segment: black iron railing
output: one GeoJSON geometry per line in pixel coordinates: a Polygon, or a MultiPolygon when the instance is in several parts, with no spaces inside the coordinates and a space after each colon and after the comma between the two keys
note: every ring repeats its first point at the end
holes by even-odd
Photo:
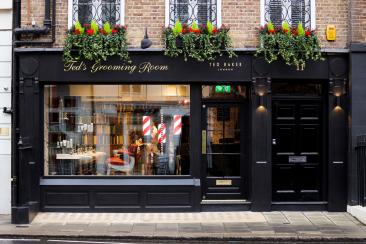
{"type": "Polygon", "coordinates": [[[72,13],[73,23],[79,20],[83,24],[90,23],[93,19],[100,25],[108,21],[111,24],[119,24],[120,22],[121,4],[121,0],[73,0],[72,9],[72,13]]]}
{"type": "Polygon", "coordinates": [[[306,27],[311,28],[311,0],[265,0],[264,7],[264,19],[266,23],[270,21],[277,26],[281,26],[284,21],[288,22],[291,25],[295,27],[300,22],[306,27]]]}
{"type": "Polygon", "coordinates": [[[365,197],[366,195],[365,191],[366,175],[365,169],[366,171],[366,135],[361,135],[357,137],[357,144],[356,148],[357,158],[357,168],[358,188],[358,195],[359,205],[364,206],[366,206],[366,201],[365,197]]]}
{"type": "Polygon", "coordinates": [[[215,25],[217,25],[217,0],[169,0],[169,26],[173,26],[176,21],[179,20],[184,23],[192,24],[195,20],[199,24],[204,24],[208,21],[212,22],[215,25]]]}

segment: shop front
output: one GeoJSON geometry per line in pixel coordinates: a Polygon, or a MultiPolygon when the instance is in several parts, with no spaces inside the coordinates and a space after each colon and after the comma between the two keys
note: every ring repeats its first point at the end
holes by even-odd
{"type": "Polygon", "coordinates": [[[238,51],[236,58],[221,57],[212,62],[193,62],[165,57],[162,51],[130,51],[131,63],[123,63],[117,57],[101,63],[78,61],[66,63],[62,62],[62,49],[17,49],[16,54],[16,71],[14,103],[16,110],[14,117],[14,172],[16,179],[13,183],[13,223],[29,222],[37,211],[106,212],[150,212],[240,210],[264,211],[280,209],[312,210],[321,208],[336,212],[346,208],[347,98],[348,59],[344,54],[325,54],[325,60],[308,64],[303,72],[279,63],[268,64],[249,51],[238,51]]]}

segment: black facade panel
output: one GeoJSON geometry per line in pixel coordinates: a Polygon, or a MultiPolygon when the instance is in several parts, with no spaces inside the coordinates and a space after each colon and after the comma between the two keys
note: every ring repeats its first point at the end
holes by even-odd
{"type": "Polygon", "coordinates": [[[107,192],[100,191],[98,190],[95,194],[95,203],[96,207],[111,206],[122,206],[127,205],[135,206],[139,204],[140,200],[140,193],[138,192],[113,192],[105,191],[107,192]]]}
{"type": "Polygon", "coordinates": [[[148,192],[147,195],[147,206],[155,205],[159,205],[163,206],[167,205],[182,206],[189,206],[191,203],[191,193],[189,192],[148,192]]]}
{"type": "Polygon", "coordinates": [[[47,206],[88,206],[89,204],[89,196],[88,192],[71,192],[63,191],[59,192],[55,191],[47,191],[44,196],[44,200],[47,206]]]}

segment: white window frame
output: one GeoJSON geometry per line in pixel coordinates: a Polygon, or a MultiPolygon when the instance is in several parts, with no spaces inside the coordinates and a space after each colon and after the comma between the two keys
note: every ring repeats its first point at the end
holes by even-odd
{"type": "MultiPolygon", "coordinates": [[[[217,10],[216,17],[216,24],[218,28],[221,27],[222,23],[221,22],[221,16],[222,18],[221,12],[222,4],[222,0],[216,0],[216,12],[217,10]]],[[[170,0],[165,0],[165,25],[167,28],[170,24],[170,15],[169,10],[170,4],[170,0]]],[[[192,11],[191,7],[190,9],[189,7],[188,11],[192,11]]],[[[190,15],[193,13],[189,12],[188,15],[190,15]]],[[[197,14],[194,15],[197,16],[197,14]]],[[[194,0],[196,1],[198,0],[194,0]]],[[[197,12],[197,9],[196,10],[197,12]]]]}
{"type": "MultiPolygon", "coordinates": [[[[72,10],[73,4],[73,0],[68,0],[68,28],[70,28],[76,23],[73,23],[73,15],[72,17],[73,12],[72,10]]],[[[118,24],[123,25],[125,24],[125,0],[120,0],[120,20],[118,24]]],[[[102,0],[98,0],[96,1],[94,0],[94,2],[96,5],[100,5],[102,0]]],[[[99,11],[101,11],[101,8],[99,8],[99,11]]],[[[94,7],[93,10],[94,12],[94,7]]],[[[94,16],[94,13],[93,14],[94,16]]]]}
{"type": "MultiPolygon", "coordinates": [[[[316,28],[316,5],[315,0],[310,0],[311,15],[310,18],[310,26],[311,30],[315,30],[316,28]]],[[[265,22],[265,0],[260,0],[260,23],[263,27],[266,23],[265,22]]]]}

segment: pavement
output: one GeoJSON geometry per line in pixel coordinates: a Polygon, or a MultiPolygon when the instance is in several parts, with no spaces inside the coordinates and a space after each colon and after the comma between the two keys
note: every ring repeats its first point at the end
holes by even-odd
{"type": "Polygon", "coordinates": [[[366,243],[366,226],[347,213],[343,212],[246,212],[208,212],[186,213],[39,213],[30,225],[11,225],[9,215],[0,215],[0,238],[40,238],[64,240],[98,240],[144,242],[154,242],[161,243],[165,242],[174,243],[215,242],[219,243],[224,242],[243,241],[247,243],[325,243],[366,243]]]}

